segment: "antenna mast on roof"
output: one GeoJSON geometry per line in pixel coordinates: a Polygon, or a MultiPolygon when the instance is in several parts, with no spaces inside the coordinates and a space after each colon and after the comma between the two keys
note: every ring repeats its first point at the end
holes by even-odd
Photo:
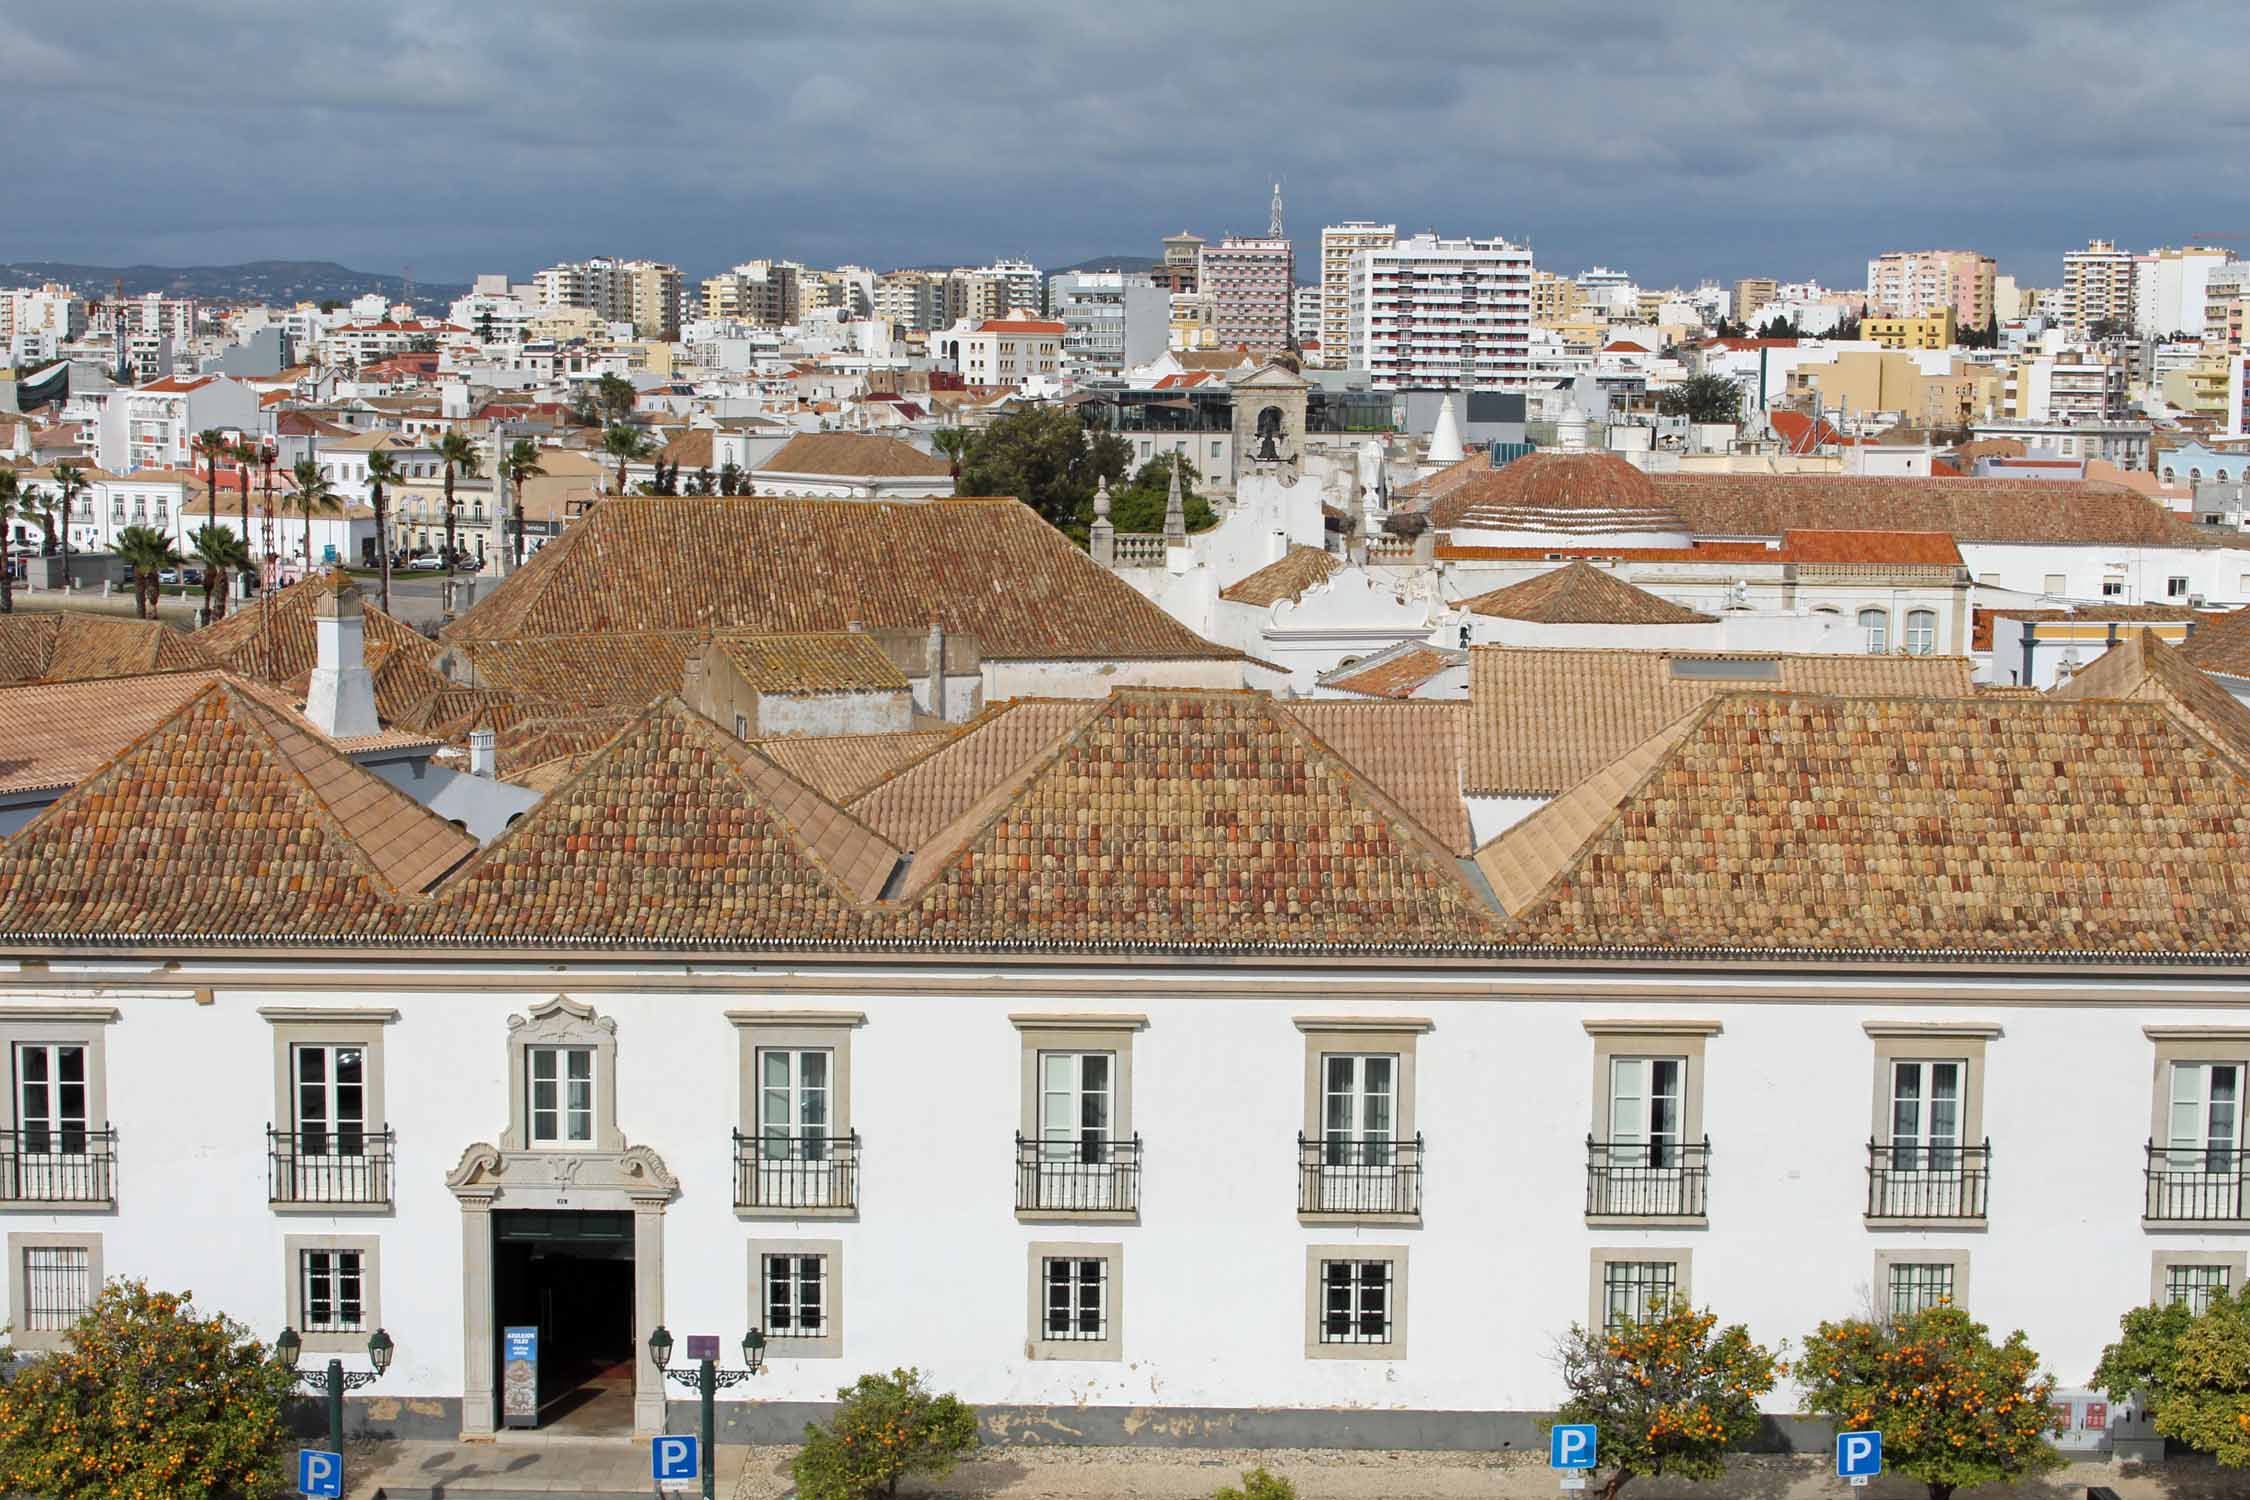
{"type": "Polygon", "coordinates": [[[1269,221],[1269,237],[1277,239],[1285,236],[1282,185],[1277,178],[1273,185],[1269,221]]]}

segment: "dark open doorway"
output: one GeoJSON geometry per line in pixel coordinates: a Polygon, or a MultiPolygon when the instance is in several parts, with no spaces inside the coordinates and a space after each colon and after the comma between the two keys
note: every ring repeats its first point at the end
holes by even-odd
{"type": "Polygon", "coordinates": [[[539,1426],[588,1434],[631,1432],[638,1332],[634,1322],[633,1220],[629,1212],[501,1211],[494,1213],[495,1324],[500,1329],[528,1326],[538,1328],[539,1426]]]}

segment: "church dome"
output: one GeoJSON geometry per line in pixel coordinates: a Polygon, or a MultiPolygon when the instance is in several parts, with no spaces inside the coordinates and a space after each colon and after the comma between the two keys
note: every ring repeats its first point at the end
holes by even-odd
{"type": "Polygon", "coordinates": [[[1683,520],[1658,494],[1648,475],[1614,454],[1600,451],[1583,453],[1533,452],[1452,491],[1431,508],[1433,525],[1452,531],[1455,545],[1518,547],[1545,546],[1643,548],[1683,548],[1692,544],[1683,520]]]}

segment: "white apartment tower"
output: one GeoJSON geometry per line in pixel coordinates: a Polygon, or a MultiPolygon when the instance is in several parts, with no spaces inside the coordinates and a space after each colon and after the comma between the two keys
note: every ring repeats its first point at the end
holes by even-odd
{"type": "Polygon", "coordinates": [[[1368,370],[1376,389],[1452,387],[1466,381],[1481,389],[1522,390],[1530,369],[1532,251],[1501,238],[1447,239],[1427,233],[1357,253],[1352,260],[1349,318],[1349,365],[1368,370]]]}
{"type": "Polygon", "coordinates": [[[1992,258],[1970,250],[1890,251],[1868,261],[1866,300],[1870,313],[1913,318],[1951,307],[1961,328],[1987,328],[1993,316],[1996,266],[1992,258]]]}
{"type": "Polygon", "coordinates": [[[1354,220],[1323,228],[1321,242],[1321,277],[1318,290],[1320,306],[1318,333],[1322,364],[1333,367],[1345,366],[1350,342],[1350,274],[1353,257],[1361,250],[1387,248],[1396,242],[1396,225],[1354,220]]]}
{"type": "Polygon", "coordinates": [[[2085,250],[2065,253],[2061,316],[2062,325],[2074,334],[2083,334],[2097,323],[2110,319],[2129,330],[2135,325],[2137,281],[2136,257],[2107,240],[2094,239],[2085,250]]]}
{"type": "Polygon", "coordinates": [[[685,309],[685,285],[677,266],[645,260],[620,261],[606,257],[558,265],[539,271],[533,280],[539,302],[549,306],[589,309],[608,321],[631,321],[639,338],[676,340],[685,309]]]}

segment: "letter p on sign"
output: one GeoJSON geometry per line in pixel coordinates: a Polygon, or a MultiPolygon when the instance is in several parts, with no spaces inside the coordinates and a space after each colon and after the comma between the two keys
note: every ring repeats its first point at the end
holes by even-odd
{"type": "Polygon", "coordinates": [[[693,1436],[665,1435],[652,1439],[652,1469],[654,1479],[660,1483],[693,1480],[699,1477],[699,1440],[693,1436]]]}
{"type": "Polygon", "coordinates": [[[1597,1429],[1593,1424],[1562,1424],[1550,1429],[1550,1466],[1555,1469],[1578,1470],[1596,1467],[1597,1429]]]}

